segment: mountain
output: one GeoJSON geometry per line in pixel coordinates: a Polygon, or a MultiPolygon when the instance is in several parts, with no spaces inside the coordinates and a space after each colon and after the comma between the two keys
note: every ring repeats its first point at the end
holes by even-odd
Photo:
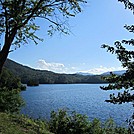
{"type": "Polygon", "coordinates": [[[81,72],[77,72],[76,74],[86,76],[90,75],[91,76],[95,74],[81,72]]]}
{"type": "MultiPolygon", "coordinates": [[[[126,71],[127,70],[121,70],[119,71],[111,71],[113,74],[120,75],[124,74],[126,71]]],[[[102,74],[100,75],[110,75],[110,72],[106,72],[102,74]]]]}
{"type": "Polygon", "coordinates": [[[97,75],[88,75],[84,76],[86,75],[70,74],[60,74],[49,71],[43,70],[39,70],[33,69],[29,67],[25,66],[15,62],[16,61],[13,61],[9,59],[7,59],[4,65],[4,67],[11,71],[14,75],[19,77],[20,78],[22,83],[26,84],[30,81],[35,81],[40,83],[41,84],[63,84],[80,83],[105,83],[105,81],[101,79],[101,76],[97,75]]]}

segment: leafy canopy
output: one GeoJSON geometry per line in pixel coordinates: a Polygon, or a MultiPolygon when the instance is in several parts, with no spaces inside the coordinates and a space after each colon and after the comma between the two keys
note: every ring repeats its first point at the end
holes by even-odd
{"type": "Polygon", "coordinates": [[[37,36],[36,33],[40,28],[41,27],[36,24],[35,19],[38,18],[49,21],[50,23],[48,33],[50,36],[56,31],[62,32],[66,34],[69,32],[68,29],[66,21],[70,16],[74,16],[78,13],[81,12],[80,3],[85,3],[85,1],[83,0],[0,0],[0,36],[4,35],[5,37],[5,42],[10,39],[10,43],[16,47],[20,47],[21,44],[26,44],[28,43],[28,39],[34,41],[35,44],[38,44],[38,40],[43,40],[37,36]]]}
{"type": "Polygon", "coordinates": [[[43,39],[36,35],[36,33],[40,28],[36,21],[38,18],[43,20],[45,25],[46,21],[50,22],[49,23],[48,35],[52,36],[56,30],[57,31],[67,34],[69,33],[69,29],[67,23],[68,18],[74,16],[78,13],[82,11],[80,5],[87,2],[84,1],[86,0],[0,0],[0,37],[2,37],[2,43],[4,44],[0,44],[0,48],[2,45],[2,49],[0,51],[0,74],[2,71],[2,69],[5,62],[8,56],[9,52],[14,51],[10,49],[12,45],[16,48],[13,49],[15,49],[19,47],[23,44],[28,44],[29,40],[38,45],[38,41],[42,41],[43,39]]]}

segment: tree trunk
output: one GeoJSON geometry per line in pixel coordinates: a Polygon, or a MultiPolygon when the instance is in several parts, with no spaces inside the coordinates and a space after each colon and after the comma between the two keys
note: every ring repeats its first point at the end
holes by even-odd
{"type": "Polygon", "coordinates": [[[0,75],[2,71],[2,69],[6,60],[8,56],[9,51],[11,44],[10,43],[6,43],[3,48],[1,52],[0,53],[0,75]]]}
{"type": "Polygon", "coordinates": [[[0,75],[2,71],[2,69],[6,60],[8,56],[11,45],[17,32],[17,30],[15,27],[12,31],[12,33],[8,36],[9,37],[5,36],[5,43],[1,51],[0,52],[0,75]]]}

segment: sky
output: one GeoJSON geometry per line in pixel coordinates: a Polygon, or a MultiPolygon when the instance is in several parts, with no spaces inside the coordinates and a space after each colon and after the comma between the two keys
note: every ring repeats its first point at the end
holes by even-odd
{"type": "Polygon", "coordinates": [[[116,0],[87,0],[88,3],[82,7],[83,11],[75,17],[69,18],[69,23],[71,32],[70,35],[62,35],[58,33],[55,34],[51,37],[47,35],[46,27],[48,26],[47,21],[36,20],[36,22],[42,27],[38,33],[39,36],[45,40],[37,45],[33,45],[29,40],[29,44],[23,45],[15,51],[9,54],[8,58],[13,60],[24,65],[37,69],[43,70],[47,70],[59,73],[67,73],[86,72],[96,74],[100,74],[104,72],[110,71],[121,70],[123,69],[120,63],[116,58],[116,56],[109,53],[104,49],[100,48],[102,44],[106,44],[113,45],[115,41],[125,39],[130,39],[134,36],[123,28],[125,24],[133,24],[134,18],[132,12],[124,9],[124,5],[116,0]]]}

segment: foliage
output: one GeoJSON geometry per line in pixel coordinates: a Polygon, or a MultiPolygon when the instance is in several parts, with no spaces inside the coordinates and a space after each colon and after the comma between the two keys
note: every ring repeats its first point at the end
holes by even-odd
{"type": "Polygon", "coordinates": [[[21,106],[23,106],[24,103],[20,95],[20,91],[23,89],[24,91],[25,87],[23,85],[22,87],[20,80],[17,78],[11,73],[6,69],[3,69],[3,71],[1,75],[0,76],[0,112],[18,112],[20,110],[21,106]]]}
{"type": "Polygon", "coordinates": [[[117,90],[124,89],[124,92],[122,93],[118,93],[118,94],[115,98],[115,95],[113,94],[110,95],[110,100],[106,100],[109,102],[111,102],[115,104],[121,104],[127,102],[131,102],[133,103],[134,98],[134,94],[132,92],[134,85],[134,64],[133,60],[134,56],[134,52],[130,50],[126,50],[126,48],[122,46],[120,42],[118,41],[116,41],[114,45],[115,45],[115,47],[111,47],[107,45],[103,45],[103,48],[107,48],[108,51],[117,55],[117,59],[121,62],[122,66],[126,68],[127,69],[125,73],[122,75],[116,75],[111,72],[111,75],[107,77],[105,77],[105,81],[106,80],[111,83],[106,87],[100,87],[105,90],[119,89],[117,90]]]}
{"type": "Polygon", "coordinates": [[[70,0],[66,1],[58,0],[46,0],[48,1],[40,0],[29,0],[31,1],[25,0],[15,0],[17,1],[12,0],[8,1],[9,0],[1,0],[0,3],[0,11],[1,9],[0,16],[0,21],[1,19],[0,28],[0,34],[1,36],[4,32],[6,34],[5,37],[7,41],[12,35],[13,37],[13,32],[17,31],[16,32],[14,38],[15,36],[15,39],[13,43],[12,41],[12,45],[20,46],[20,45],[28,43],[27,39],[34,41],[34,43],[38,44],[39,43],[35,40],[40,40],[40,38],[34,34],[38,29],[39,31],[40,26],[39,26],[35,23],[35,19],[39,18],[47,21],[50,22],[48,33],[48,34],[52,35],[54,31],[58,30],[58,31],[62,32],[67,33],[67,29],[65,24],[62,20],[61,22],[62,17],[67,19],[69,17],[74,16],[78,13],[81,12],[80,3],[85,3],[85,1],[83,0],[70,0]]]}
{"type": "MultiPolygon", "coordinates": [[[[121,62],[122,68],[123,66],[126,70],[126,72],[122,75],[119,76],[114,74],[111,71],[111,75],[109,77],[105,77],[104,79],[111,83],[106,87],[100,87],[104,90],[113,90],[117,89],[118,90],[122,89],[125,91],[121,92],[123,93],[119,92],[116,97],[115,94],[110,94],[110,100],[105,100],[108,102],[114,103],[115,104],[119,104],[131,102],[133,105],[134,107],[134,96],[133,92],[134,88],[134,53],[133,49],[134,45],[134,39],[127,39],[129,40],[123,39],[125,40],[117,41],[114,44],[114,46],[105,45],[102,45],[102,47],[107,49],[108,52],[112,52],[111,53],[116,55],[118,60],[121,62]],[[126,48],[125,46],[126,44],[126,48]]],[[[134,14],[134,3],[129,1],[130,0],[117,0],[125,5],[125,8],[131,10],[134,14]]],[[[132,120],[129,121],[130,130],[133,134],[134,130],[134,115],[133,113],[132,120]]],[[[125,25],[124,28],[129,32],[134,33],[134,25],[125,25]]]]}
{"type": "Polygon", "coordinates": [[[59,110],[57,113],[53,111],[51,114],[50,127],[50,129],[53,133],[58,134],[81,134],[85,132],[88,132],[88,127],[89,123],[88,122],[87,117],[80,115],[81,114],[72,113],[72,116],[69,116],[65,110],[59,110]]]}
{"type": "Polygon", "coordinates": [[[27,82],[27,86],[38,86],[39,85],[39,81],[36,79],[31,79],[27,82]]]}
{"type": "Polygon", "coordinates": [[[60,110],[57,112],[52,112],[51,114],[51,118],[49,122],[44,121],[46,120],[36,119],[32,119],[28,117],[23,115],[13,114],[1,113],[0,111],[0,122],[1,120],[0,127],[0,133],[3,134],[7,134],[11,133],[16,134],[129,134],[127,128],[119,127],[118,128],[112,119],[107,120],[105,123],[101,123],[98,119],[94,119],[91,123],[86,116],[79,114],[78,114],[75,112],[68,114],[67,113],[65,110],[60,110]]]}
{"type": "Polygon", "coordinates": [[[73,112],[69,114],[68,114],[66,110],[59,110],[58,112],[54,112],[54,110],[51,114],[51,118],[49,124],[50,131],[56,134],[128,134],[128,132],[126,128],[121,127],[117,127],[112,119],[107,120],[103,125],[98,119],[94,119],[91,123],[88,119],[87,116],[79,114],[75,113],[77,112],[73,112]]]}

